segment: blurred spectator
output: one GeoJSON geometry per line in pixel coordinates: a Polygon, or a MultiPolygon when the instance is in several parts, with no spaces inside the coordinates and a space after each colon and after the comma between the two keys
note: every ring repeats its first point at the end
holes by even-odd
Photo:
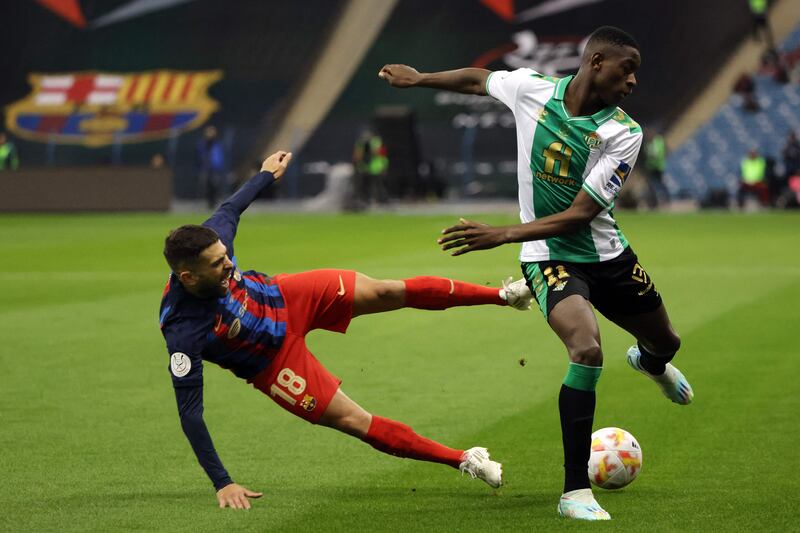
{"type": "Polygon", "coordinates": [[[760,108],[755,95],[755,84],[752,77],[748,73],[743,73],[737,80],[733,87],[734,92],[742,97],[743,101],[743,109],[752,112],[758,111],[760,108]]]}
{"type": "Polygon", "coordinates": [[[752,17],[752,34],[757,40],[762,38],[766,43],[768,49],[775,49],[774,40],[768,18],[768,0],[749,0],[749,5],[752,17]]]}
{"type": "Polygon", "coordinates": [[[771,77],[776,83],[784,84],[789,81],[789,74],[786,65],[786,59],[778,53],[778,51],[774,49],[770,49],[763,54],[761,60],[761,67],[760,74],[771,77]]]}
{"type": "Polygon", "coordinates": [[[19,166],[19,159],[16,147],[6,136],[5,132],[0,132],[0,171],[5,170],[17,170],[19,166]]]}
{"type": "Polygon", "coordinates": [[[743,158],[741,164],[741,180],[738,195],[738,206],[743,209],[747,196],[754,195],[758,198],[759,202],[762,206],[769,206],[769,194],[767,185],[765,181],[767,165],[764,157],[760,155],[757,149],[753,148],[749,152],[747,157],[743,158]]]}
{"type": "Polygon", "coordinates": [[[150,161],[151,168],[156,169],[161,169],[165,167],[166,161],[163,155],[159,153],[153,155],[150,161]]]}
{"type": "Polygon", "coordinates": [[[218,137],[217,129],[213,126],[208,126],[204,129],[203,136],[198,144],[199,178],[209,208],[213,208],[220,197],[226,193],[225,172],[225,160],[223,147],[218,137]]]}
{"type": "Polygon", "coordinates": [[[788,177],[788,185],[776,201],[776,206],[780,208],[796,208],[800,207],[800,175],[796,175],[788,177]]]}
{"type": "Polygon", "coordinates": [[[649,129],[645,131],[645,167],[649,188],[650,201],[648,202],[651,207],[665,206],[670,202],[669,193],[663,182],[663,175],[666,163],[666,145],[664,137],[660,132],[649,129]]]}
{"type": "Polygon", "coordinates": [[[800,175],[800,143],[794,131],[790,131],[788,135],[786,143],[782,150],[782,154],[786,178],[797,175],[800,175]]]}
{"type": "Polygon", "coordinates": [[[389,162],[386,148],[380,136],[368,129],[359,136],[354,147],[353,160],[355,171],[353,208],[358,209],[368,206],[372,202],[385,203],[389,200],[386,186],[386,177],[388,172],[389,162]]]}

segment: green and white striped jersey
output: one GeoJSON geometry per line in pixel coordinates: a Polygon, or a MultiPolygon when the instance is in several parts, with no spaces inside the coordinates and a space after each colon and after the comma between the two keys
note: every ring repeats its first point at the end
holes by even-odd
{"type": "Polygon", "coordinates": [[[525,223],[566,210],[582,189],[604,208],[589,225],[575,233],[548,239],[523,243],[519,259],[524,262],[555,260],[585,263],[599,262],[616,258],[629,244],[617,226],[612,214],[615,199],[635,163],[642,141],[641,127],[618,107],[608,107],[590,116],[570,116],[563,101],[567,87],[574,75],[560,79],[542,75],[528,68],[492,72],[487,80],[486,92],[505,104],[514,113],[517,131],[520,220],[525,223]]]}

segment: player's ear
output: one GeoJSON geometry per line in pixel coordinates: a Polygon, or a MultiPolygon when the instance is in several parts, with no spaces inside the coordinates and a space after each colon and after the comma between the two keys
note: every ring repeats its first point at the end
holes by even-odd
{"type": "Polygon", "coordinates": [[[592,54],[590,63],[592,68],[595,70],[599,70],[600,69],[605,58],[603,52],[596,52],[592,54]]]}
{"type": "Polygon", "coordinates": [[[195,283],[197,279],[195,275],[189,271],[182,271],[177,275],[182,284],[191,286],[195,283]]]}

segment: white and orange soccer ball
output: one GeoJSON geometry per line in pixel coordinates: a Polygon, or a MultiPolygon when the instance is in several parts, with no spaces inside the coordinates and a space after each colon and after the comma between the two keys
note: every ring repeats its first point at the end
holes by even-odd
{"type": "Polygon", "coordinates": [[[596,431],[592,434],[591,447],[591,454],[588,466],[589,477],[591,482],[598,487],[606,489],[618,489],[630,484],[637,476],[641,469],[642,463],[642,451],[636,439],[626,430],[614,427],[608,427],[596,431]]]}

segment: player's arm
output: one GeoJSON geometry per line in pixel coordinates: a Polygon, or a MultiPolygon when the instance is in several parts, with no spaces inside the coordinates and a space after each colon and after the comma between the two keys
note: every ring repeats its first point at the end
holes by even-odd
{"type": "Polygon", "coordinates": [[[478,68],[464,68],[455,70],[432,73],[421,73],[412,67],[399,64],[387,64],[378,73],[379,78],[386,80],[391,86],[400,88],[419,87],[424,87],[447,90],[467,94],[486,95],[486,83],[491,71],[478,68]]]}
{"type": "Polygon", "coordinates": [[[232,244],[241,215],[265,188],[278,181],[284,173],[292,157],[292,153],[284,151],[278,151],[264,160],[259,173],[253,176],[222,204],[203,225],[214,229],[219,235],[223,243],[230,248],[232,244]]]}
{"type": "Polygon", "coordinates": [[[585,191],[581,190],[570,207],[563,211],[528,223],[505,226],[493,226],[463,219],[456,225],[443,230],[443,235],[438,241],[443,250],[455,249],[452,255],[460,255],[476,250],[490,249],[504,244],[533,241],[555,237],[572,233],[589,224],[604,208],[589,196],[585,191]]]}
{"type": "Polygon", "coordinates": [[[253,492],[233,482],[217,454],[203,417],[203,387],[201,386],[176,387],[175,392],[181,424],[184,433],[189,441],[198,461],[214,485],[216,491],[218,503],[221,508],[228,507],[240,509],[250,509],[250,504],[248,498],[259,498],[263,493],[253,492]]]}

